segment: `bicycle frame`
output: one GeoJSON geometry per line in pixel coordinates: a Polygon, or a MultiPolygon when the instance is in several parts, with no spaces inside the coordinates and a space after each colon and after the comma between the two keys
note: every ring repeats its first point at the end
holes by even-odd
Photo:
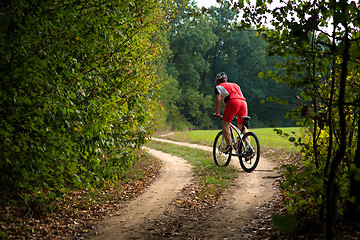
{"type": "Polygon", "coordinates": [[[240,146],[241,143],[242,145],[242,149],[247,149],[244,147],[248,146],[253,150],[254,150],[249,142],[245,139],[246,142],[243,141],[243,138],[244,134],[242,133],[245,128],[243,125],[241,130],[237,127],[234,124],[230,123],[230,128],[231,138],[233,149],[237,150],[234,152],[236,153],[231,153],[232,156],[236,156],[241,157],[243,156],[243,154],[239,152],[240,146]],[[239,141],[238,142],[236,141],[234,131],[236,132],[239,137],[239,141]]]}

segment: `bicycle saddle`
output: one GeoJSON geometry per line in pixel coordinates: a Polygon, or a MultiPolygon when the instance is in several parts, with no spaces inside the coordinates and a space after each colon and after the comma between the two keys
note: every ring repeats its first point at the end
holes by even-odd
{"type": "Polygon", "coordinates": [[[243,124],[246,128],[249,128],[250,124],[250,121],[251,117],[247,116],[243,117],[242,118],[244,119],[243,124]]]}

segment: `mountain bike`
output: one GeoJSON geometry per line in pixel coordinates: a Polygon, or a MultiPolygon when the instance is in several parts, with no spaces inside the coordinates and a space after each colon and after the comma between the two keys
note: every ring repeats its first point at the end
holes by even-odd
{"type": "MultiPolygon", "coordinates": [[[[250,122],[251,117],[244,117],[243,128],[239,129],[234,125],[230,122],[231,142],[232,150],[229,152],[224,152],[227,145],[225,138],[222,131],[219,132],[215,138],[213,146],[213,154],[214,160],[216,165],[221,166],[227,166],[230,162],[232,156],[235,156],[239,158],[240,165],[245,172],[252,172],[257,166],[259,162],[260,156],[260,144],[259,140],[257,136],[254,132],[249,132],[242,134],[245,128],[249,128],[250,122]]],[[[221,116],[217,118],[221,118],[221,116]]]]}

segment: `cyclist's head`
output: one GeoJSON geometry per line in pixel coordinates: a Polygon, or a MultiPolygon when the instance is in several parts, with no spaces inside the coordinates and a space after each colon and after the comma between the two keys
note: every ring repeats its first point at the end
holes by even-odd
{"type": "Polygon", "coordinates": [[[225,72],[221,72],[217,74],[215,80],[215,84],[217,85],[224,82],[227,82],[227,76],[225,72]]]}

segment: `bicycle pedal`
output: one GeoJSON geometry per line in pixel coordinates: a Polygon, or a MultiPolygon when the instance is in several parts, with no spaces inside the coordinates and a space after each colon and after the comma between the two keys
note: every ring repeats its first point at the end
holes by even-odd
{"type": "Polygon", "coordinates": [[[231,153],[232,149],[231,145],[229,145],[225,147],[223,153],[227,154],[230,153],[231,153]]]}

